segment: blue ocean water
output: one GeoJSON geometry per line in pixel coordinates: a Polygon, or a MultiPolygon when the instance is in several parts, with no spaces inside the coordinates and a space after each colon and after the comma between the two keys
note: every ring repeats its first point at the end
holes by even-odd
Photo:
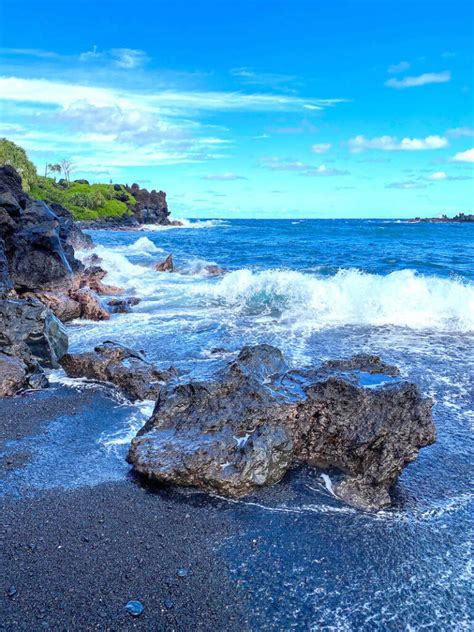
{"type": "MultiPolygon", "coordinates": [[[[186,379],[210,376],[245,344],[265,342],[279,346],[295,367],[362,352],[375,353],[401,368],[403,376],[417,382],[425,394],[433,398],[438,440],[406,468],[393,492],[394,508],[371,515],[349,508],[331,495],[328,475],[308,468],[293,472],[279,484],[240,501],[215,500],[236,524],[236,533],[245,528],[258,543],[250,556],[235,538],[222,543],[221,553],[241,586],[254,596],[254,630],[469,630],[472,625],[471,535],[472,497],[470,476],[474,411],[474,225],[410,223],[384,220],[208,221],[186,222],[180,229],[145,226],[141,232],[94,231],[92,235],[108,275],[105,280],[142,300],[133,312],[101,323],[78,321],[69,326],[71,349],[83,351],[108,338],[144,351],[161,366],[175,365],[186,379]],[[175,273],[157,273],[153,266],[171,252],[175,260],[175,273]],[[224,266],[228,274],[216,277],[207,275],[206,265],[224,266]]],[[[45,486],[91,484],[91,464],[98,468],[97,483],[125,476],[123,459],[128,443],[152,408],[118,403],[116,411],[101,414],[102,424],[61,420],[58,444],[48,476],[43,475],[49,464],[37,455],[45,486]],[[84,470],[70,477],[71,464],[84,470]],[[90,437],[83,441],[85,427],[90,437]]],[[[194,491],[182,490],[183,502],[192,502],[194,491]]],[[[33,480],[31,464],[27,479],[33,480]]]]}

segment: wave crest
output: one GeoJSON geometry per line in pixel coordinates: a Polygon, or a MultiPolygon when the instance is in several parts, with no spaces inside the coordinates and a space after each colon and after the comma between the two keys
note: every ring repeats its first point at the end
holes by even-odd
{"type": "Polygon", "coordinates": [[[318,277],[294,271],[274,270],[255,272],[243,269],[228,274],[210,289],[214,297],[231,305],[253,312],[270,314],[276,312],[283,318],[318,328],[342,325],[398,325],[417,329],[430,328],[466,331],[474,330],[474,286],[455,279],[445,279],[421,275],[411,270],[396,271],[386,276],[365,273],[355,269],[341,270],[332,277],[318,277]]]}

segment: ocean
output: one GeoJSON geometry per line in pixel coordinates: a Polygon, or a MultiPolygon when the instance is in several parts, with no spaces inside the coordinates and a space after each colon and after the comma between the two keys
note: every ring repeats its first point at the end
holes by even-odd
{"type": "MultiPolygon", "coordinates": [[[[406,468],[393,492],[393,508],[370,515],[351,508],[332,496],[329,475],[306,468],[293,472],[281,483],[243,500],[203,499],[204,494],[190,490],[179,491],[184,502],[217,502],[258,539],[265,534],[258,556],[247,556],[234,540],[222,542],[220,554],[237,580],[255,594],[254,626],[260,630],[468,630],[472,624],[470,533],[472,502],[470,474],[474,411],[474,225],[416,223],[382,220],[185,220],[183,227],[144,226],[140,232],[91,231],[108,276],[103,280],[142,300],[129,315],[113,315],[109,322],[74,322],[68,326],[71,351],[86,351],[107,338],[143,351],[161,367],[176,366],[184,380],[210,377],[244,345],[265,342],[280,347],[294,368],[366,351],[400,368],[404,377],[418,383],[424,394],[433,398],[438,440],[406,468]],[[152,266],[172,252],[175,265],[174,273],[157,273],[152,266]],[[214,263],[228,270],[224,276],[208,276],[205,267],[214,263]]],[[[54,467],[39,458],[35,470],[43,472],[39,486],[92,484],[127,477],[128,466],[124,461],[127,445],[153,409],[150,402],[135,406],[119,401],[116,414],[89,420],[90,425],[55,428],[57,452],[47,454],[54,467]],[[57,467],[57,460],[75,458],[76,474],[65,479],[66,468],[57,467]],[[86,445],[79,459],[77,446],[71,457],[71,435],[86,445]]],[[[58,372],[52,379],[72,384],[58,372]]]]}

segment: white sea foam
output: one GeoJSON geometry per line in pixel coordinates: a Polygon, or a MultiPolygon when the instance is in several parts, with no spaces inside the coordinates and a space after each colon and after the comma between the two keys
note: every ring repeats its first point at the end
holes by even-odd
{"type": "Polygon", "coordinates": [[[232,306],[238,306],[254,312],[279,312],[285,320],[296,322],[316,328],[345,325],[395,325],[418,329],[439,329],[463,331],[474,331],[474,285],[458,280],[424,276],[411,270],[396,271],[386,276],[365,273],[355,269],[341,270],[332,277],[321,277],[293,271],[275,270],[255,272],[245,269],[230,273],[208,288],[210,294],[232,306]]]}
{"type": "Polygon", "coordinates": [[[143,231],[157,232],[175,229],[201,229],[218,227],[228,225],[225,221],[220,219],[204,220],[191,220],[184,218],[177,218],[175,221],[180,224],[176,225],[166,226],[154,224],[145,224],[141,226],[140,230],[143,231]]]}
{"type": "Polygon", "coordinates": [[[159,247],[155,244],[147,237],[141,237],[132,244],[125,246],[121,246],[116,248],[117,251],[128,254],[150,254],[164,252],[164,249],[159,247]]]}

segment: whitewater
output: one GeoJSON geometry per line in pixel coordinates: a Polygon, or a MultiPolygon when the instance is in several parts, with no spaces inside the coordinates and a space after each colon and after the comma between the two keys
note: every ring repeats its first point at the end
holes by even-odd
{"type": "MultiPolygon", "coordinates": [[[[415,224],[393,221],[330,221],[188,220],[179,227],[143,227],[140,232],[92,231],[95,250],[108,274],[105,281],[142,300],[129,314],[113,315],[109,322],[74,322],[67,327],[72,351],[83,351],[108,338],[144,351],[161,367],[177,366],[183,380],[209,378],[244,345],[265,342],[279,346],[295,368],[360,352],[376,354],[401,368],[402,376],[419,384],[424,394],[433,398],[438,440],[405,469],[393,493],[394,508],[371,516],[345,506],[331,494],[331,473],[305,470],[293,472],[282,484],[243,501],[225,501],[242,521],[252,517],[260,529],[271,529],[275,539],[287,537],[288,521],[297,515],[317,557],[306,559],[304,541],[291,545],[281,567],[281,575],[272,582],[272,598],[262,619],[277,617],[283,629],[290,629],[305,619],[305,607],[310,611],[314,630],[468,630],[471,619],[469,595],[471,582],[469,519],[473,515],[470,470],[473,455],[472,428],[474,421],[474,226],[454,224],[415,224]],[[157,273],[153,267],[171,253],[176,266],[173,273],[157,273]],[[326,569],[323,589],[310,569],[321,564],[326,569]],[[226,269],[226,275],[211,277],[205,267],[214,264],[226,269]],[[305,559],[305,563],[295,566],[295,559],[305,559]]],[[[98,431],[89,430],[88,441],[96,463],[105,458],[108,467],[101,469],[101,480],[118,480],[128,472],[123,458],[130,440],[152,412],[153,402],[136,405],[120,401],[116,419],[111,419],[98,431]]],[[[261,569],[237,557],[224,541],[221,552],[234,566],[235,578],[258,586],[261,569]]],[[[199,493],[182,489],[183,497],[199,493]]],[[[66,379],[58,372],[52,379],[66,379]]],[[[78,254],[85,260],[90,251],[78,254]]]]}

